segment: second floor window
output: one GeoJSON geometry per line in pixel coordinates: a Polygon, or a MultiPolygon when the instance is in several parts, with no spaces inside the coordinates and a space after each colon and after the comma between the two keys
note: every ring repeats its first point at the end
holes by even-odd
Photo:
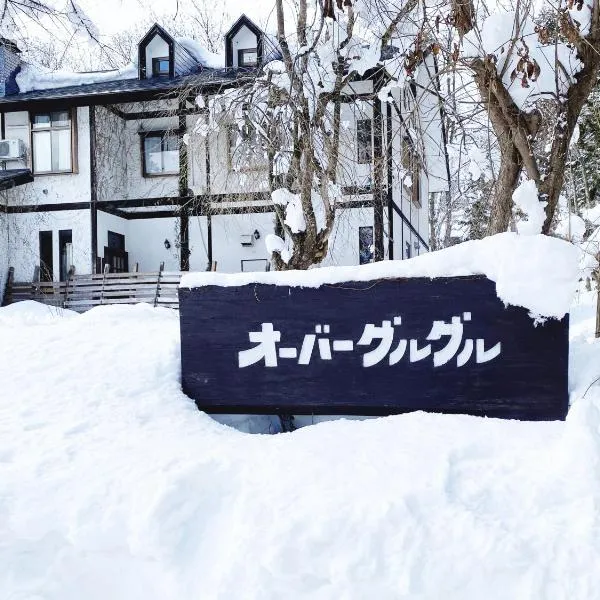
{"type": "Polygon", "coordinates": [[[153,77],[169,76],[169,57],[162,57],[158,58],[152,58],[152,73],[153,77]]]}
{"type": "Polygon", "coordinates": [[[175,175],[179,173],[179,138],[175,133],[169,132],[149,132],[144,135],[142,143],[143,174],[145,177],[161,175],[175,175]]]}
{"type": "Polygon", "coordinates": [[[238,66],[243,68],[247,68],[256,67],[258,64],[258,57],[257,48],[251,49],[244,49],[238,51],[238,66]]]}
{"type": "Polygon", "coordinates": [[[70,111],[55,111],[57,112],[40,113],[32,115],[32,142],[33,170],[35,174],[54,173],[64,173],[73,172],[74,168],[73,159],[73,135],[71,115],[70,111]]]}
{"type": "Polygon", "coordinates": [[[357,160],[358,164],[369,164],[372,162],[373,154],[372,129],[372,123],[371,119],[359,119],[356,124],[357,128],[356,132],[357,136],[357,160]]]}

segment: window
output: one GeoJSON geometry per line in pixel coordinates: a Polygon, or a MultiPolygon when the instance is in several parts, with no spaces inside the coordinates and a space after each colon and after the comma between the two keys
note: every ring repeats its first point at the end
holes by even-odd
{"type": "Polygon", "coordinates": [[[374,231],[373,226],[363,226],[359,228],[359,264],[365,264],[373,262],[374,246],[374,231]]]}
{"type": "Polygon", "coordinates": [[[66,173],[74,171],[73,156],[73,136],[71,115],[69,111],[53,112],[34,114],[32,118],[32,137],[33,169],[35,174],[54,173],[66,173]]]}
{"type": "Polygon", "coordinates": [[[179,138],[175,133],[160,131],[162,132],[148,132],[143,134],[142,143],[143,174],[145,177],[163,175],[175,175],[179,173],[179,138]]]}
{"type": "Polygon", "coordinates": [[[258,66],[258,54],[256,48],[252,49],[248,49],[238,50],[238,67],[254,67],[258,66]]]}
{"type": "Polygon", "coordinates": [[[373,156],[372,129],[372,123],[371,119],[361,119],[357,121],[357,162],[360,164],[370,164],[372,160],[373,156]]]}
{"type": "Polygon", "coordinates": [[[412,140],[409,136],[405,136],[403,140],[401,159],[401,163],[404,171],[403,178],[403,185],[410,190],[410,196],[413,203],[417,208],[421,208],[420,185],[420,170],[418,157],[412,140]]]}
{"type": "Polygon", "coordinates": [[[168,57],[162,57],[158,58],[152,58],[152,77],[170,76],[170,66],[168,57]]]}

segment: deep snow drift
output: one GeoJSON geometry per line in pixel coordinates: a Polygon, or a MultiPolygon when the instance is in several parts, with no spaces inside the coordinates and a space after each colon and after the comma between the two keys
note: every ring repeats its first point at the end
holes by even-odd
{"type": "MultiPolygon", "coordinates": [[[[586,292],[576,297],[571,313],[571,410],[566,422],[532,423],[419,413],[360,421],[334,420],[281,435],[249,435],[223,425],[200,412],[180,390],[179,323],[177,312],[142,305],[98,307],[82,315],[25,302],[0,309],[0,600],[358,599],[481,600],[592,600],[600,596],[600,380],[600,342],[593,339],[595,296],[586,292]]],[[[518,266],[496,258],[496,285],[522,300],[556,311],[565,298],[536,300],[519,289],[518,266]]],[[[543,248],[531,240],[516,248],[530,261],[547,262],[543,248]]],[[[559,284],[573,266],[566,258],[547,280],[559,284]]],[[[490,249],[487,259],[471,257],[471,264],[495,263],[490,249]]],[[[434,265],[431,257],[403,265],[410,270],[417,263],[434,265]]],[[[450,250],[448,255],[458,266],[461,250],[450,250]]],[[[265,419],[244,423],[255,429],[265,419]]]]}

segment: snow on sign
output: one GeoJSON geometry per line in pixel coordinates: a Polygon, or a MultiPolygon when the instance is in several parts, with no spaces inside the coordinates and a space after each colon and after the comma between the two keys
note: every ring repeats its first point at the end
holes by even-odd
{"type": "Polygon", "coordinates": [[[567,411],[568,316],[536,323],[525,308],[506,306],[496,295],[495,284],[483,276],[461,277],[391,279],[326,285],[316,288],[291,287],[257,283],[230,287],[212,285],[180,290],[183,389],[203,411],[212,412],[320,414],[389,414],[420,410],[536,420],[564,419],[567,411]]]}

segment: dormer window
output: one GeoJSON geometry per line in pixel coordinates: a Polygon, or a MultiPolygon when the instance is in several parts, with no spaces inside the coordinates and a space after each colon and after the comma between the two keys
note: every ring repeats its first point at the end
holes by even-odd
{"type": "Polygon", "coordinates": [[[238,50],[238,66],[244,68],[254,68],[258,66],[258,53],[256,47],[251,49],[244,49],[238,50]]]}
{"type": "Polygon", "coordinates": [[[152,77],[169,77],[169,57],[157,57],[152,59],[152,77]]]}
{"type": "Polygon", "coordinates": [[[243,14],[232,26],[225,35],[225,65],[227,68],[254,69],[259,67],[263,62],[265,49],[264,46],[265,36],[261,29],[243,14]]]}

